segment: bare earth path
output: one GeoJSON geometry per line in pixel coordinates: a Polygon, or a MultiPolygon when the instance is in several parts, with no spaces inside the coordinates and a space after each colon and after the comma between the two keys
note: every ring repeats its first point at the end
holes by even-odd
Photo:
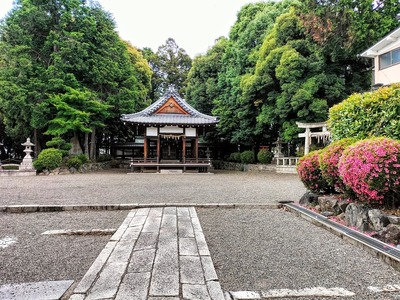
{"type": "MultiPolygon", "coordinates": [[[[276,209],[243,209],[197,208],[197,213],[207,241],[222,287],[226,291],[267,291],[273,289],[303,289],[321,286],[328,288],[343,288],[356,293],[351,299],[400,299],[397,293],[375,293],[370,290],[371,286],[381,287],[400,284],[400,273],[366,252],[288,212],[276,209]]],[[[40,204],[44,205],[61,204],[186,203],[190,204],[229,203],[239,204],[248,203],[276,204],[280,199],[297,201],[306,191],[296,175],[283,175],[267,173],[218,172],[214,174],[163,175],[151,174],[127,174],[121,170],[96,173],[54,176],[18,177],[12,178],[0,177],[0,206],[11,205],[40,204]]],[[[129,211],[89,211],[85,212],[74,212],[15,214],[0,213],[0,284],[35,281],[72,279],[77,281],[83,276],[111,236],[45,236],[40,234],[47,230],[66,229],[85,230],[118,228],[129,211]],[[2,242],[6,237],[13,242],[7,247],[2,247],[2,242]]]]}

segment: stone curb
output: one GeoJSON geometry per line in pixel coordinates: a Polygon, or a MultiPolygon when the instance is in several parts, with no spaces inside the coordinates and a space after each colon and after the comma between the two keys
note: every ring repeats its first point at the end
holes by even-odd
{"type": "Polygon", "coordinates": [[[46,212],[78,211],[100,211],[107,210],[111,211],[120,210],[130,210],[140,208],[167,207],[184,207],[207,208],[243,209],[278,209],[282,207],[282,204],[243,203],[231,204],[233,203],[212,203],[208,204],[188,203],[160,203],[144,204],[134,203],[132,204],[94,204],[86,205],[88,204],[76,205],[16,205],[0,206],[0,212],[5,213],[23,213],[46,212]]]}
{"type": "Polygon", "coordinates": [[[284,204],[287,209],[313,224],[321,227],[325,229],[356,246],[357,246],[365,250],[374,255],[400,272],[400,250],[364,234],[347,227],[334,222],[323,216],[300,206],[295,204],[284,204]]]}

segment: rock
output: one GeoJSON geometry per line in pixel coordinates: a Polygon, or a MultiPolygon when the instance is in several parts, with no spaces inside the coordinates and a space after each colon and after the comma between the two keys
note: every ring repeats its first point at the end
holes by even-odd
{"type": "Polygon", "coordinates": [[[332,216],[335,214],[333,212],[329,211],[324,211],[320,213],[322,214],[321,215],[325,216],[326,217],[332,216]]]}
{"type": "Polygon", "coordinates": [[[388,217],[384,214],[378,209],[372,209],[368,211],[368,215],[371,226],[372,224],[371,228],[376,231],[380,231],[390,223],[388,217]]]}
{"type": "Polygon", "coordinates": [[[335,206],[334,207],[334,211],[336,215],[338,215],[345,212],[348,205],[349,205],[348,201],[344,200],[339,200],[335,206]]]}
{"type": "Polygon", "coordinates": [[[379,232],[371,236],[375,238],[376,238],[385,243],[397,245],[398,244],[400,244],[400,226],[393,224],[389,224],[388,226],[379,232]]]}
{"type": "Polygon", "coordinates": [[[342,213],[337,215],[337,218],[343,221],[345,220],[345,216],[346,216],[344,212],[342,212],[342,213]]]}
{"type": "Polygon", "coordinates": [[[314,204],[318,202],[318,195],[314,193],[308,191],[300,198],[299,203],[300,205],[305,206],[309,206],[310,204],[314,204]]]}
{"type": "Polygon", "coordinates": [[[369,230],[368,217],[368,208],[364,206],[358,206],[354,203],[350,203],[347,207],[346,210],[345,215],[346,213],[345,219],[346,225],[352,227],[356,227],[358,230],[363,231],[367,231],[369,230]]]}
{"type": "Polygon", "coordinates": [[[318,198],[318,202],[320,206],[321,211],[325,211],[334,212],[334,208],[337,204],[337,199],[333,197],[323,196],[325,197],[320,197],[318,198]]]}
{"type": "Polygon", "coordinates": [[[400,224],[400,217],[396,216],[388,215],[390,216],[387,216],[388,219],[391,224],[400,224]]]}

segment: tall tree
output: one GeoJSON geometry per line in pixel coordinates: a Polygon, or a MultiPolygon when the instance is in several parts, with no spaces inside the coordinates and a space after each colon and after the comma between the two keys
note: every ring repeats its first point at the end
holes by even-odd
{"type": "Polygon", "coordinates": [[[244,97],[260,103],[261,111],[257,118],[259,125],[268,128],[273,128],[278,131],[285,140],[290,141],[297,135],[296,121],[318,122],[326,119],[328,106],[326,98],[332,98],[336,99],[342,90],[342,84],[338,77],[332,77],[325,68],[325,62],[316,44],[306,38],[304,31],[294,9],[287,13],[278,18],[273,30],[265,39],[264,43],[259,52],[259,58],[254,75],[248,77],[244,82],[244,97]]]}
{"type": "Polygon", "coordinates": [[[263,127],[258,126],[256,116],[259,114],[260,108],[257,103],[248,98],[243,98],[242,87],[242,80],[252,73],[255,67],[257,59],[257,52],[261,45],[265,36],[269,33],[273,26],[277,17],[289,9],[292,1],[286,0],[279,2],[261,2],[244,6],[239,12],[237,20],[231,29],[229,36],[229,42],[227,46],[223,57],[221,69],[218,80],[218,86],[221,93],[215,100],[214,114],[219,116],[220,120],[218,126],[219,134],[234,143],[246,144],[255,148],[263,139],[265,132],[263,127]]]}
{"type": "MultiPolygon", "coordinates": [[[[13,9],[7,18],[1,23],[0,34],[1,63],[0,70],[0,110],[4,116],[6,132],[16,138],[23,139],[34,132],[35,142],[38,146],[47,140],[42,133],[47,131],[49,126],[61,115],[59,109],[68,107],[60,103],[73,99],[77,95],[91,95],[79,110],[84,114],[76,113],[76,117],[88,114],[93,115],[99,105],[106,105],[108,114],[97,114],[96,119],[89,122],[92,145],[96,140],[96,130],[106,125],[111,128],[119,123],[119,114],[133,111],[143,99],[142,92],[137,92],[138,86],[135,71],[127,47],[115,32],[115,25],[110,15],[95,2],[88,3],[84,0],[60,0],[56,1],[34,0],[17,0],[13,9]],[[54,105],[55,98],[58,104],[54,105]]],[[[74,127],[80,137],[84,140],[86,129],[74,127]]],[[[63,134],[65,139],[76,133],[71,130],[63,134]]],[[[72,114],[68,122],[74,122],[72,114]]],[[[94,159],[94,148],[90,156],[94,159]]]]}
{"type": "Polygon", "coordinates": [[[180,48],[173,38],[169,38],[164,45],[161,45],[155,54],[151,49],[147,48],[143,49],[144,57],[148,60],[153,73],[152,81],[153,89],[152,96],[154,100],[160,97],[169,86],[174,86],[182,96],[185,96],[186,88],[186,81],[192,62],[190,57],[183,48],[180,48]]]}
{"type": "Polygon", "coordinates": [[[215,100],[221,92],[218,88],[218,75],[222,67],[222,60],[228,40],[224,37],[220,37],[213,47],[207,51],[206,55],[200,55],[194,58],[190,71],[188,75],[186,97],[188,102],[194,107],[203,113],[210,114],[212,113],[214,99],[215,100]]]}
{"type": "Polygon", "coordinates": [[[371,60],[357,56],[387,34],[399,26],[399,22],[397,18],[400,11],[400,2],[397,0],[361,0],[357,1],[351,0],[305,0],[300,9],[300,17],[307,34],[320,46],[330,68],[339,76],[343,77],[345,81],[345,85],[346,95],[368,89],[370,84],[370,76],[371,60]]]}

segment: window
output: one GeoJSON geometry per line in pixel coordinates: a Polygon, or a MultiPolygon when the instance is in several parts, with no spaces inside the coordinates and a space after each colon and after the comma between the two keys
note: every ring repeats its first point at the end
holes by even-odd
{"type": "Polygon", "coordinates": [[[400,48],[397,49],[392,51],[392,64],[395,64],[400,63],[400,48]]]}
{"type": "Polygon", "coordinates": [[[400,63],[400,48],[398,48],[386,53],[379,56],[379,69],[382,69],[387,68],[393,65],[398,64],[400,63]]]}

